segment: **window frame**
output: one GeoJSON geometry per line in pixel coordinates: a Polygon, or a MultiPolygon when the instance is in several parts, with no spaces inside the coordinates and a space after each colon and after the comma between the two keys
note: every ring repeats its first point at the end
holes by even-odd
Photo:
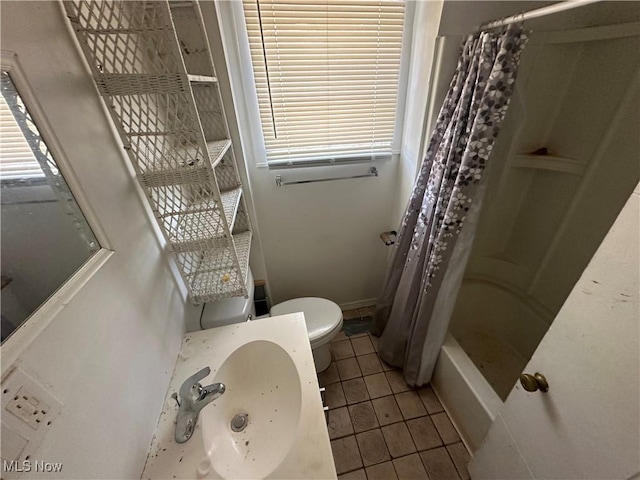
{"type": "Polygon", "coordinates": [[[412,44],[415,4],[414,0],[405,0],[405,11],[400,61],[394,133],[391,156],[386,155],[373,158],[360,155],[339,160],[331,159],[316,161],[299,161],[292,164],[268,164],[266,154],[266,150],[258,103],[258,96],[255,82],[248,35],[242,2],[216,2],[216,10],[229,73],[229,78],[236,108],[237,117],[242,143],[248,159],[253,158],[255,167],[273,170],[294,168],[329,167],[396,160],[400,155],[402,143],[408,79],[412,44]]]}

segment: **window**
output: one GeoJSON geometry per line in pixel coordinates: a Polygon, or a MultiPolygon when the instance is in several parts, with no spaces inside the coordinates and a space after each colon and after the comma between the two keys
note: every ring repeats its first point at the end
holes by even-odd
{"type": "Polygon", "coordinates": [[[244,10],[268,166],[313,165],[390,158],[394,139],[405,4],[402,0],[243,0],[244,10]]]}

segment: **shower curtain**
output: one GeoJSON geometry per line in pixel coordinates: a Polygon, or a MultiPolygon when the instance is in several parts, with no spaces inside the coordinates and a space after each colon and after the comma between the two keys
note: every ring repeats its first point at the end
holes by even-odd
{"type": "Polygon", "coordinates": [[[514,89],[520,55],[527,41],[527,35],[520,25],[514,24],[502,31],[484,32],[468,36],[463,43],[456,71],[441,109],[403,219],[381,295],[378,300],[373,331],[380,336],[379,352],[383,360],[394,366],[402,367],[408,385],[417,386],[429,383],[447,328],[470,249],[484,189],[481,179],[514,89]]]}

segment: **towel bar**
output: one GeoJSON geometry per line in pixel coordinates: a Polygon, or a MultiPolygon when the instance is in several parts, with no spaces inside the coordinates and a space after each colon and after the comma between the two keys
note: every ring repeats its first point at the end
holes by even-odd
{"type": "Polygon", "coordinates": [[[281,175],[276,175],[275,180],[276,186],[280,187],[284,185],[301,184],[319,182],[338,180],[345,179],[349,179],[371,177],[378,177],[378,172],[376,167],[371,167],[368,174],[350,176],[325,178],[322,179],[306,180],[288,182],[284,182],[281,175]]]}

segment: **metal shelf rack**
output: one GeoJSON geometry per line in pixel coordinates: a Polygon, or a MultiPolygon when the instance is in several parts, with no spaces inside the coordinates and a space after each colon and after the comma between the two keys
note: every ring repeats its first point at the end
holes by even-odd
{"type": "Polygon", "coordinates": [[[67,14],[94,77],[98,91],[103,97],[151,207],[188,288],[191,301],[197,303],[247,295],[246,282],[251,241],[251,229],[213,62],[198,1],[112,1],[72,0],[64,3],[67,14]]]}

